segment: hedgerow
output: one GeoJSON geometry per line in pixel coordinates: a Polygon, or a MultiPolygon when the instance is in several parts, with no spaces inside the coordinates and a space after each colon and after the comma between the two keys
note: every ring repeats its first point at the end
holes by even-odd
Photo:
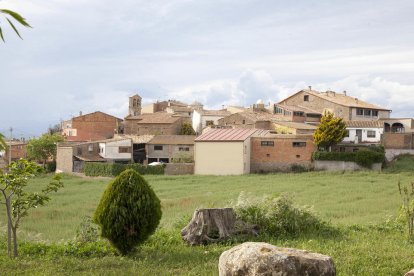
{"type": "Polygon", "coordinates": [[[148,174],[157,175],[164,175],[164,166],[147,166],[140,164],[136,163],[132,164],[105,163],[93,162],[86,162],[83,168],[83,171],[86,176],[109,176],[107,177],[117,176],[124,171],[128,169],[132,169],[142,175],[148,174]]]}

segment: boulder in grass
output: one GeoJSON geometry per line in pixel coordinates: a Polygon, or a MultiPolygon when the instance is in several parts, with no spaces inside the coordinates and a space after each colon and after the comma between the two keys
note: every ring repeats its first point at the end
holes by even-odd
{"type": "Polygon", "coordinates": [[[247,242],[230,249],[222,253],[219,260],[219,276],[228,276],[266,275],[294,276],[301,275],[314,276],[332,276],[336,275],[336,269],[332,258],[328,256],[299,249],[278,247],[265,243],[247,242]]]}
{"type": "Polygon", "coordinates": [[[405,276],[414,276],[414,269],[411,270],[404,275],[405,276]]]}

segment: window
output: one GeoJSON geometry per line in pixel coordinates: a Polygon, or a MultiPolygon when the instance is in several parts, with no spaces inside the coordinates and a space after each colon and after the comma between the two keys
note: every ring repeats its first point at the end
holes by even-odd
{"type": "Polygon", "coordinates": [[[300,112],[296,111],[294,112],[294,116],[304,116],[304,112],[300,112]]]}
{"type": "Polygon", "coordinates": [[[364,115],[367,116],[371,116],[371,110],[369,109],[365,109],[364,111],[364,115]]]}
{"type": "Polygon", "coordinates": [[[348,131],[350,130],[346,130],[345,137],[349,137],[350,132],[348,131]]]}
{"type": "Polygon", "coordinates": [[[309,101],[309,95],[304,95],[304,101],[309,101]]]}
{"type": "Polygon", "coordinates": [[[207,120],[206,122],[206,126],[213,126],[214,125],[214,121],[212,120],[207,120]]]}
{"type": "Polygon", "coordinates": [[[77,148],[77,155],[82,155],[82,148],[77,148]]]}
{"type": "Polygon", "coordinates": [[[375,138],[376,136],[376,131],[368,130],[367,133],[367,137],[370,138],[375,138]]]}
{"type": "Polygon", "coordinates": [[[243,119],[242,124],[245,124],[245,120],[244,121],[243,119]]]}
{"type": "Polygon", "coordinates": [[[372,110],[372,116],[377,117],[378,117],[378,110],[372,110]]]}
{"type": "Polygon", "coordinates": [[[130,147],[122,146],[120,146],[119,149],[119,153],[129,153],[130,151],[130,147]]]}
{"type": "Polygon", "coordinates": [[[159,145],[154,145],[154,150],[157,151],[162,151],[163,150],[163,146],[159,145]]]}
{"type": "Polygon", "coordinates": [[[88,151],[91,152],[93,151],[93,145],[88,145],[88,151]]]}
{"type": "Polygon", "coordinates": [[[179,151],[189,151],[189,147],[179,147],[179,151]]]}
{"type": "Polygon", "coordinates": [[[340,147],[339,150],[341,152],[345,152],[345,147],[340,147]]]}
{"type": "Polygon", "coordinates": [[[275,109],[275,113],[278,114],[283,114],[283,109],[279,107],[276,106],[275,109]]]}
{"type": "Polygon", "coordinates": [[[274,141],[261,141],[261,146],[269,146],[273,147],[274,145],[274,141]]]}
{"type": "Polygon", "coordinates": [[[356,115],[361,116],[363,115],[363,111],[365,110],[361,109],[357,109],[356,111],[356,115]]]}
{"type": "Polygon", "coordinates": [[[292,145],[294,147],[306,147],[306,142],[293,142],[292,145]]]}

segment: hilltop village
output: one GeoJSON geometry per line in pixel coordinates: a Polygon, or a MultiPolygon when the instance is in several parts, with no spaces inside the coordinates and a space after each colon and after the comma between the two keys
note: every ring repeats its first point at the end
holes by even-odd
{"type": "MultiPolygon", "coordinates": [[[[206,110],[202,103],[196,101],[190,104],[174,100],[168,100],[142,105],[142,98],[138,95],[129,97],[129,111],[125,118],[118,118],[100,111],[74,117],[61,123],[61,132],[66,141],[57,145],[57,172],[80,172],[86,162],[130,163],[153,164],[180,164],[171,169],[171,174],[193,173],[198,174],[216,174],[221,175],[289,171],[297,165],[307,169],[313,167],[312,154],[316,150],[312,136],[324,113],[328,111],[343,119],[346,124],[347,133],[343,141],[333,147],[331,151],[344,152],[354,152],[378,145],[383,145],[388,159],[396,155],[413,151],[414,122],[412,118],[391,118],[392,110],[363,101],[344,92],[340,93],[329,91],[322,92],[314,90],[310,87],[291,95],[275,104],[266,104],[260,100],[248,107],[228,106],[219,110],[206,110]]],[[[26,143],[22,141],[9,142],[12,149],[12,161],[24,156],[26,143]]],[[[9,158],[6,152],[5,159],[9,158]]]]}

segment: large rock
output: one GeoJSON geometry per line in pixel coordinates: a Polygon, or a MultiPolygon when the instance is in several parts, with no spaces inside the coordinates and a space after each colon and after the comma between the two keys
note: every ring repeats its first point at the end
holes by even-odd
{"type": "Polygon", "coordinates": [[[332,258],[328,256],[297,249],[277,247],[273,245],[265,243],[246,242],[222,253],[219,260],[219,275],[222,276],[238,275],[236,276],[253,275],[291,276],[295,275],[320,276],[331,276],[336,275],[336,269],[332,258]]]}
{"type": "Polygon", "coordinates": [[[405,276],[414,276],[414,269],[411,270],[404,275],[405,276]]]}

